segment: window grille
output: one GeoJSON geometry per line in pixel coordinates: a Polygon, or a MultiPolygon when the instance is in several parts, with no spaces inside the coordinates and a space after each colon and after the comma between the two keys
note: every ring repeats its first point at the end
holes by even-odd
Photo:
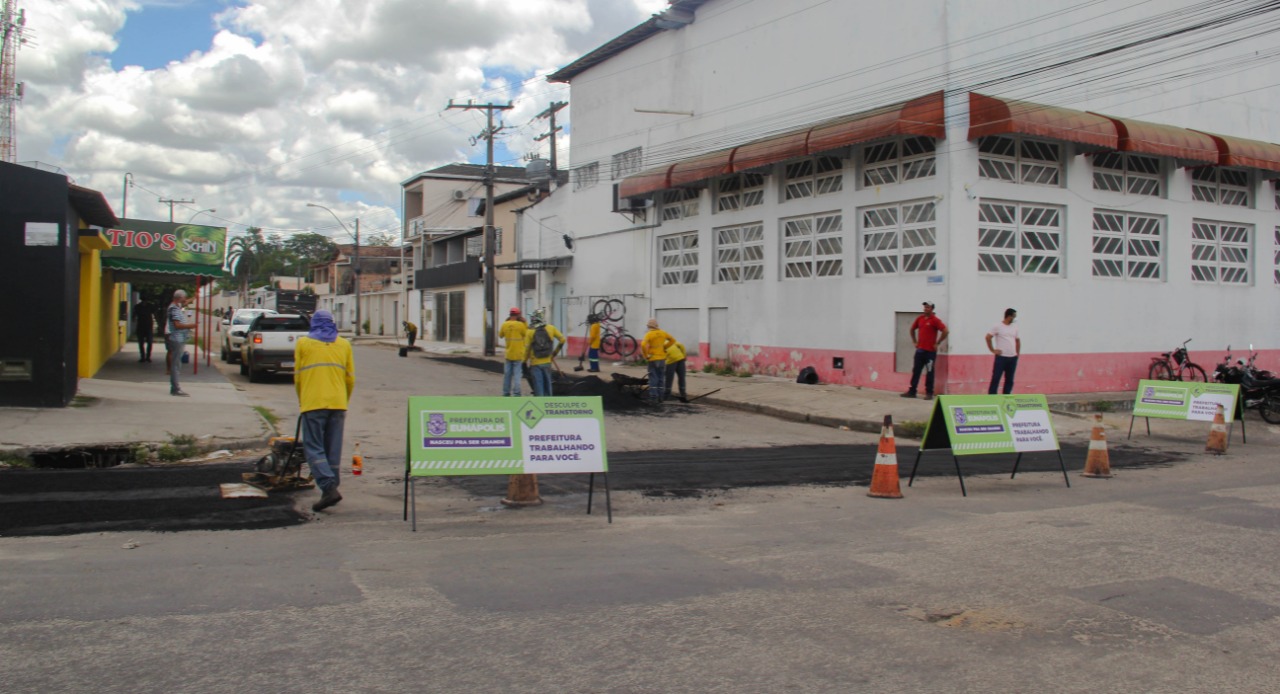
{"type": "Polygon", "coordinates": [[[1063,169],[1062,158],[1062,148],[1060,144],[1000,136],[987,136],[979,139],[979,170],[980,178],[1006,181],[1020,184],[1061,186],[1063,169]]]}
{"type": "Polygon", "coordinates": [[[662,200],[661,221],[669,221],[696,216],[699,211],[700,190],[692,188],[679,188],[662,192],[662,200]]]}
{"type": "Polygon", "coordinates": [[[1224,205],[1250,207],[1249,175],[1248,171],[1212,166],[1191,169],[1193,200],[1224,205]]]}
{"type": "MultiPolygon", "coordinates": [[[[483,233],[465,238],[465,253],[466,257],[483,257],[484,251],[484,235],[483,233]]],[[[494,232],[495,244],[495,255],[502,254],[502,228],[495,228],[494,232]]]]}
{"type": "Polygon", "coordinates": [[[979,205],[979,236],[978,271],[984,273],[1062,276],[1062,245],[1064,209],[1060,207],[1029,203],[983,201],[979,205]]]}
{"type": "Polygon", "coordinates": [[[937,230],[935,201],[929,200],[868,208],[860,210],[861,230],[862,274],[867,275],[926,272],[937,270],[937,230]]]}
{"type": "Polygon", "coordinates": [[[595,186],[599,181],[599,166],[597,161],[572,169],[573,186],[574,191],[586,189],[595,186]]]}
{"type": "Polygon", "coordinates": [[[842,215],[829,213],[788,219],[782,221],[782,240],[783,278],[837,277],[843,275],[843,240],[842,215]]]}
{"type": "Polygon", "coordinates": [[[1164,219],[1159,217],[1095,209],[1093,216],[1092,259],[1092,276],[1099,277],[1158,280],[1163,279],[1163,251],[1164,219]]]}
{"type": "Polygon", "coordinates": [[[829,156],[819,156],[791,162],[785,165],[785,200],[790,200],[824,195],[842,191],[843,163],[839,157],[829,156]]]}
{"type": "Polygon", "coordinates": [[[936,176],[935,140],[927,137],[911,137],[873,144],[863,147],[863,165],[862,186],[867,187],[874,187],[904,181],[936,176]]]}
{"type": "Polygon", "coordinates": [[[1159,158],[1140,155],[1116,152],[1103,152],[1092,157],[1093,168],[1093,188],[1097,190],[1158,197],[1163,195],[1164,186],[1159,158]]]}
{"type": "Polygon", "coordinates": [[[734,211],[763,204],[764,198],[765,175],[758,173],[744,173],[718,179],[716,190],[716,212],[727,212],[734,211]]]}
{"type": "Polygon", "coordinates": [[[698,275],[699,245],[697,231],[659,237],[660,253],[660,274],[659,281],[661,286],[698,284],[698,275]]]}
{"type": "Polygon", "coordinates": [[[1191,268],[1192,280],[1196,282],[1227,284],[1250,284],[1250,267],[1251,227],[1234,223],[1192,220],[1192,259],[1191,268]]]}
{"type": "Polygon", "coordinates": [[[642,150],[639,146],[612,156],[611,171],[612,180],[617,180],[640,170],[642,161],[642,150]]]}
{"type": "Polygon", "coordinates": [[[763,279],[764,253],[763,223],[755,223],[738,226],[715,229],[716,283],[757,281],[763,279]]]}
{"type": "Polygon", "coordinates": [[[1274,231],[1274,283],[1280,287],[1280,226],[1277,226],[1274,231]]]}

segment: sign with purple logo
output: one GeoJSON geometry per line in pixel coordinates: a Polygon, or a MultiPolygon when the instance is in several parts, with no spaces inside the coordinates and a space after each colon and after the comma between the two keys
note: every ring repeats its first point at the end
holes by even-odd
{"type": "Polygon", "coordinates": [[[510,412],[467,411],[436,412],[423,412],[426,422],[426,429],[422,444],[424,449],[445,448],[508,448],[512,446],[512,424],[510,412]]]}

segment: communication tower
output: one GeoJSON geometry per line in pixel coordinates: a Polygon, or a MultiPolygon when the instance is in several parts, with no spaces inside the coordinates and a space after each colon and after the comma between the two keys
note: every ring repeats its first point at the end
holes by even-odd
{"type": "Polygon", "coordinates": [[[24,41],[25,11],[16,8],[17,0],[0,0],[0,28],[3,32],[3,42],[0,46],[0,161],[15,163],[17,153],[16,126],[16,105],[22,99],[23,84],[16,82],[16,56],[18,48],[24,41]]]}

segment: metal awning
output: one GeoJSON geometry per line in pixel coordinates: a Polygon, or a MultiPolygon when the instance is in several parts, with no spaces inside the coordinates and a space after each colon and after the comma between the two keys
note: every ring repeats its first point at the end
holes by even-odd
{"type": "Polygon", "coordinates": [[[165,275],[193,277],[222,277],[226,275],[222,267],[205,265],[113,257],[102,257],[102,268],[107,269],[165,275]]]}
{"type": "Polygon", "coordinates": [[[1218,147],[1211,137],[1195,131],[1183,128],[1128,119],[1105,116],[1114,123],[1117,131],[1119,150],[1174,158],[1188,162],[1207,164],[1217,163],[1219,156],[1218,147]]]}
{"type": "Polygon", "coordinates": [[[1202,133],[1216,143],[1219,155],[1217,163],[1224,166],[1232,166],[1258,169],[1280,173],[1280,145],[1237,137],[1202,133]]]}
{"type": "Polygon", "coordinates": [[[939,91],[916,99],[829,120],[800,129],[787,131],[730,148],[716,151],[647,170],[624,179],[619,186],[619,197],[638,197],[661,190],[698,183],[721,175],[745,171],[788,160],[829,151],[882,138],[903,135],[925,136],[940,139],[945,139],[943,92],[939,91]]]}
{"type": "Polygon", "coordinates": [[[1109,118],[1081,111],[983,95],[970,92],[970,125],[968,138],[972,140],[991,135],[1020,134],[1097,146],[1115,150],[1120,146],[1115,124],[1109,118]]]}
{"type": "Polygon", "coordinates": [[[552,258],[538,259],[525,259],[512,263],[495,265],[495,269],[508,269],[537,271],[546,270],[552,270],[571,267],[573,258],[572,256],[561,256],[552,258]]]}

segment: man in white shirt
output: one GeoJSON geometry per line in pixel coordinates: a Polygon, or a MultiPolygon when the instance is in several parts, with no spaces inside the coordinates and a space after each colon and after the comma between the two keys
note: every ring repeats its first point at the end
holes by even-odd
{"type": "Polygon", "coordinates": [[[1013,325],[1017,313],[1012,307],[1005,310],[1003,321],[992,328],[986,335],[987,348],[995,355],[992,377],[988,392],[990,394],[996,394],[1002,375],[1004,379],[1003,394],[1012,393],[1015,372],[1021,349],[1021,345],[1017,327],[1013,325]]]}

